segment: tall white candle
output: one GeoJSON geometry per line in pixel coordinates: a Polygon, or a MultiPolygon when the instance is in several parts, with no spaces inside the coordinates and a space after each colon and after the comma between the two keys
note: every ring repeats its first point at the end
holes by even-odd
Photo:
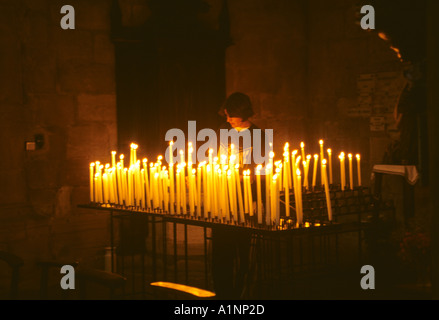
{"type": "Polygon", "coordinates": [[[197,171],[197,215],[200,216],[201,214],[202,200],[201,196],[202,192],[202,170],[201,162],[198,166],[197,171]]]}
{"type": "Polygon", "coordinates": [[[301,153],[302,159],[305,159],[305,146],[304,142],[301,142],[301,153]]]}
{"type": "Polygon", "coordinates": [[[251,186],[251,181],[250,177],[251,171],[249,170],[247,170],[247,186],[248,194],[249,212],[250,216],[252,216],[254,215],[253,206],[253,196],[251,186]]]}
{"type": "Polygon", "coordinates": [[[349,153],[348,155],[349,163],[349,173],[350,189],[352,190],[354,189],[353,180],[353,169],[352,158],[352,154],[349,153]]]}
{"type": "Polygon", "coordinates": [[[90,176],[89,175],[90,182],[90,186],[89,184],[90,190],[90,202],[95,202],[94,189],[94,180],[95,172],[94,174],[95,163],[93,162],[91,163],[90,164],[89,172],[90,176]]]}
{"type": "Polygon", "coordinates": [[[111,153],[112,157],[112,167],[116,167],[116,151],[112,151],[111,153]]]}
{"type": "Polygon", "coordinates": [[[321,173],[320,177],[321,175],[321,186],[323,186],[323,177],[322,166],[321,162],[324,158],[324,149],[323,144],[324,146],[324,141],[322,140],[319,141],[320,149],[320,161],[321,173]]]}
{"type": "Polygon", "coordinates": [[[313,173],[312,184],[312,188],[314,189],[316,185],[316,180],[318,164],[319,155],[317,154],[315,154],[314,157],[314,162],[313,173]]]}
{"type": "Polygon", "coordinates": [[[299,225],[302,225],[303,221],[303,208],[302,197],[301,178],[301,172],[298,168],[296,173],[297,177],[298,193],[298,199],[296,207],[296,210],[298,210],[298,215],[299,219],[298,221],[299,225]]]}
{"type": "Polygon", "coordinates": [[[262,224],[262,218],[263,220],[262,213],[262,200],[261,181],[261,173],[262,165],[258,165],[257,168],[256,172],[257,186],[257,205],[258,219],[258,223],[261,224],[262,224]]]}
{"type": "Polygon", "coordinates": [[[324,184],[327,207],[328,215],[328,220],[331,221],[332,221],[332,207],[330,195],[329,185],[326,168],[326,159],[324,159],[323,161],[322,159],[322,164],[324,179],[324,184]]]}
{"type": "Polygon", "coordinates": [[[181,213],[181,174],[180,165],[177,166],[176,175],[176,213],[179,214],[181,213]]]}
{"type": "Polygon", "coordinates": [[[276,173],[273,177],[272,181],[273,185],[272,192],[272,205],[273,219],[278,227],[280,224],[279,196],[279,189],[277,185],[278,180],[278,176],[276,173]]]}
{"type": "Polygon", "coordinates": [[[271,204],[270,200],[271,196],[270,197],[271,189],[271,185],[272,183],[270,177],[271,164],[270,163],[266,165],[265,169],[265,187],[266,191],[265,204],[266,224],[267,225],[271,225],[272,220],[271,219],[271,204]]]}
{"type": "Polygon", "coordinates": [[[345,156],[344,152],[341,152],[340,156],[339,154],[340,163],[340,167],[341,185],[341,190],[345,190],[345,183],[346,185],[345,176],[345,166],[344,159],[345,161],[345,156]]]}
{"type": "Polygon", "coordinates": [[[356,155],[357,161],[357,168],[358,182],[358,186],[361,186],[362,185],[361,176],[361,171],[360,154],[358,154],[356,155]]]}
{"type": "MultiPolygon", "coordinates": [[[[240,222],[244,222],[245,220],[244,214],[245,210],[243,204],[243,197],[242,192],[240,175],[239,170],[239,164],[236,164],[235,167],[235,178],[237,189],[237,193],[238,201],[240,216],[240,222]]],[[[243,171],[243,175],[244,195],[245,193],[245,176],[243,171]]],[[[244,201],[245,203],[245,198],[244,201]]]]}
{"type": "MultiPolygon", "coordinates": [[[[289,183],[286,172],[289,165],[285,165],[287,166],[284,166],[284,176],[285,178],[283,184],[284,182],[284,189],[285,203],[286,217],[289,217],[290,215],[290,192],[289,183]]],[[[287,161],[286,163],[288,164],[287,161]]]]}

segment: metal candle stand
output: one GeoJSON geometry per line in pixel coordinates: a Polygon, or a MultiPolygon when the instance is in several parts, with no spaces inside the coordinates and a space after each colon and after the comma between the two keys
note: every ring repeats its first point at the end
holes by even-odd
{"type": "MultiPolygon", "coordinates": [[[[150,273],[151,281],[172,281],[193,285],[189,276],[189,259],[188,226],[203,227],[204,280],[202,286],[212,291],[212,284],[210,272],[210,251],[208,229],[214,228],[225,228],[236,232],[251,234],[250,264],[247,279],[247,297],[251,298],[258,292],[288,296],[294,288],[291,284],[304,272],[329,271],[339,266],[340,240],[341,234],[358,233],[358,262],[361,263],[362,253],[363,231],[373,223],[382,210],[387,210],[382,205],[378,206],[368,187],[342,190],[336,185],[331,185],[330,195],[333,214],[333,220],[329,222],[325,194],[323,188],[316,188],[311,191],[303,190],[303,205],[304,223],[299,226],[294,213],[294,196],[290,195],[291,216],[287,217],[285,207],[285,194],[281,194],[280,220],[278,225],[270,226],[257,224],[257,215],[245,215],[245,221],[219,219],[201,211],[180,215],[166,213],[161,210],[146,210],[140,207],[126,207],[122,205],[92,203],[79,206],[88,209],[109,211],[111,215],[111,247],[114,248],[116,241],[113,218],[121,222],[135,218],[145,219],[149,229],[150,247],[141,252],[141,270],[142,284],[140,294],[146,291],[146,275],[150,273]],[[183,279],[181,279],[178,252],[177,225],[182,225],[184,229],[183,279]],[[145,256],[149,256],[151,263],[149,268],[145,266],[145,256]],[[156,229],[161,224],[161,241],[156,229]],[[167,224],[172,224],[172,232],[168,232],[167,224]],[[167,245],[168,242],[173,244],[170,251],[167,245]],[[160,253],[158,247],[161,242],[162,246],[160,253]],[[159,271],[159,261],[163,267],[159,271]]],[[[112,271],[125,273],[124,262],[118,270],[112,265],[112,271]]],[[[135,273],[134,261],[132,257],[132,273],[135,273]]],[[[135,291],[135,282],[133,278],[133,293],[140,293],[135,291]]]]}

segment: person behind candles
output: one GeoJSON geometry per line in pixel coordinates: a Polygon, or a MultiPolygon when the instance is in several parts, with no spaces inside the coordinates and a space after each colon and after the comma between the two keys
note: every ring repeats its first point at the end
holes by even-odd
{"type": "MultiPolygon", "coordinates": [[[[252,238],[251,232],[244,230],[235,230],[219,226],[212,228],[212,271],[215,291],[218,298],[229,299],[237,299],[242,298],[246,288],[246,280],[249,276],[251,238],[252,238]]],[[[250,119],[254,114],[251,101],[248,95],[239,92],[235,92],[228,97],[221,108],[219,114],[226,118],[226,122],[218,129],[217,135],[219,148],[218,155],[227,155],[229,158],[231,154],[231,141],[221,141],[220,137],[222,129],[235,130],[239,133],[244,133],[247,129],[250,134],[251,140],[251,145],[244,145],[240,139],[239,145],[234,147],[242,170],[250,169],[253,177],[257,163],[256,164],[253,154],[255,143],[260,143],[262,154],[265,149],[265,132],[261,130],[261,141],[254,141],[254,130],[259,129],[250,119]]],[[[252,179],[252,187],[253,199],[256,199],[256,192],[255,179],[252,179]]]]}

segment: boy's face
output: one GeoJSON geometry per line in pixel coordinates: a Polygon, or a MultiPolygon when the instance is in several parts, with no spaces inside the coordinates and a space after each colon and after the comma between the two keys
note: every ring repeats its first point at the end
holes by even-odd
{"type": "Polygon", "coordinates": [[[227,116],[227,121],[233,128],[242,127],[242,126],[244,123],[243,119],[239,117],[230,117],[226,110],[225,109],[226,118],[227,116]]]}

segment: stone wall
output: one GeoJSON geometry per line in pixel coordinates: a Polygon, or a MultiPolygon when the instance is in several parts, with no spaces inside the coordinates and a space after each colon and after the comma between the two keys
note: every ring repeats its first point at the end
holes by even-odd
{"type": "MultiPolygon", "coordinates": [[[[315,0],[311,1],[270,1],[262,0],[254,1],[240,0],[230,2],[231,33],[234,44],[228,48],[226,57],[227,77],[227,94],[240,90],[251,96],[257,113],[253,121],[265,129],[274,128],[277,155],[281,155],[283,144],[288,142],[298,149],[301,141],[307,143],[306,149],[311,153],[318,152],[318,141],[324,138],[326,146],[331,146],[337,154],[342,151],[362,154],[363,161],[362,170],[365,184],[369,183],[371,164],[380,162],[387,146],[393,140],[389,132],[370,132],[370,120],[373,113],[365,116],[352,116],[350,110],[358,106],[359,92],[357,84],[358,77],[364,74],[392,73],[392,77],[389,81],[392,86],[400,86],[403,65],[388,45],[374,33],[363,30],[356,22],[356,14],[360,10],[355,1],[346,0],[332,1],[315,0]]],[[[385,106],[392,111],[386,114],[387,125],[391,125],[394,104],[385,106]]]]}
{"type": "Polygon", "coordinates": [[[0,121],[1,131],[0,148],[2,152],[0,159],[0,221],[0,249],[7,250],[24,258],[25,262],[21,286],[26,287],[39,280],[35,263],[37,259],[74,259],[86,264],[96,265],[98,256],[109,241],[108,220],[105,215],[92,213],[78,209],[76,205],[88,202],[88,166],[91,161],[108,158],[110,150],[116,146],[116,106],[113,45],[110,40],[110,1],[105,0],[91,1],[81,0],[68,3],[76,8],[76,30],[63,30],[60,26],[62,15],[60,11],[65,1],[2,1],[0,5],[1,33],[0,44],[2,48],[1,61],[2,74],[0,88],[0,121]],[[44,143],[41,149],[33,151],[25,151],[25,142],[35,141],[35,135],[42,135],[44,143]]]}

